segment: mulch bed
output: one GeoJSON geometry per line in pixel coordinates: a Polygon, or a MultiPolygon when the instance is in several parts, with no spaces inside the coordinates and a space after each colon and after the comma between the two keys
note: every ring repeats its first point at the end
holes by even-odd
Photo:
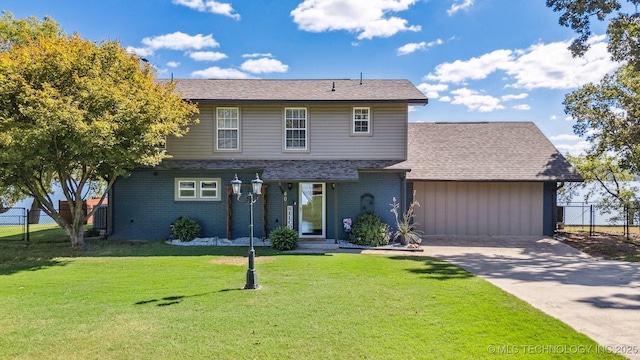
{"type": "Polygon", "coordinates": [[[632,238],[628,240],[621,234],[617,234],[595,233],[592,237],[586,232],[565,232],[561,231],[556,233],[556,238],[561,241],[592,256],[608,260],[619,260],[635,262],[640,262],[640,240],[632,238]]]}

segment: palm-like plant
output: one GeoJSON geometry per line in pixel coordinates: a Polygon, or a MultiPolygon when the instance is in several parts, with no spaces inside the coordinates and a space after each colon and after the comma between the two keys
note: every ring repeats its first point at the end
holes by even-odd
{"type": "Polygon", "coordinates": [[[415,227],[420,224],[414,221],[414,208],[420,205],[416,199],[416,192],[414,189],[413,196],[413,200],[406,212],[399,213],[400,204],[397,201],[395,197],[393,197],[393,203],[391,204],[391,212],[394,212],[396,223],[396,230],[393,235],[393,241],[397,240],[404,245],[411,244],[420,244],[422,240],[421,236],[422,232],[415,227]]]}

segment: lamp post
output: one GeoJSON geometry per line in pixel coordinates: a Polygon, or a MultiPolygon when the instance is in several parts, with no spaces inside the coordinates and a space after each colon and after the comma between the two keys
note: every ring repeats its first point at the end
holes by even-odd
{"type": "MultiPolygon", "coordinates": [[[[255,196],[260,195],[263,182],[256,172],[256,178],[251,181],[252,185],[252,191],[248,194],[248,198],[250,207],[250,247],[248,255],[248,268],[246,276],[246,283],[244,289],[258,289],[259,287],[257,280],[257,274],[255,268],[255,252],[253,244],[254,229],[253,206],[257,200],[255,196]]],[[[240,201],[241,193],[241,189],[242,181],[238,179],[237,174],[231,182],[233,193],[240,201]]]]}

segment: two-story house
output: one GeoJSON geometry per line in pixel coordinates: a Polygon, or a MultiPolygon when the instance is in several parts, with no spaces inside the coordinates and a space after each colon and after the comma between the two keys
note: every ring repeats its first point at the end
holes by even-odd
{"type": "Polygon", "coordinates": [[[153,169],[134,169],[128,177],[118,179],[109,197],[113,209],[111,237],[143,239],[168,237],[171,223],[179,216],[194,218],[202,225],[202,235],[232,238],[248,236],[248,207],[231,196],[230,182],[236,174],[248,187],[257,172],[264,182],[263,194],[255,205],[255,237],[266,237],[269,231],[281,225],[288,225],[298,230],[301,239],[344,239],[343,218],[355,219],[361,212],[375,212],[387,223],[394,223],[389,205],[394,197],[401,199],[406,195],[406,174],[409,169],[398,165],[407,160],[408,105],[427,105],[427,97],[407,80],[177,80],[177,89],[184,98],[197,103],[200,109],[199,120],[184,137],[167,139],[166,150],[172,157],[153,169]]]}
{"type": "Polygon", "coordinates": [[[415,189],[421,205],[416,213],[420,229],[431,235],[553,235],[557,182],[583,180],[533,123],[408,123],[409,105],[427,105],[427,97],[407,80],[177,80],[177,89],[184,98],[197,103],[200,109],[199,120],[184,137],[167,139],[166,150],[172,157],[153,168],[133,169],[130,176],[118,179],[109,196],[111,216],[109,232],[112,238],[150,239],[169,237],[171,223],[180,216],[193,218],[201,224],[203,237],[234,238],[249,236],[249,217],[246,196],[239,201],[232,195],[230,183],[236,174],[248,191],[256,172],[264,182],[263,192],[254,207],[255,237],[266,238],[271,230],[282,225],[296,229],[301,239],[347,239],[342,222],[365,212],[378,214],[385,223],[395,224],[390,204],[395,196],[405,209],[415,189]]]}

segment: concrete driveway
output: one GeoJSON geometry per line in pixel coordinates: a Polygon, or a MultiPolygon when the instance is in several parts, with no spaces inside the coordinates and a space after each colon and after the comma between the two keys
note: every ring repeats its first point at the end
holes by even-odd
{"type": "MultiPolygon", "coordinates": [[[[622,349],[629,358],[640,359],[640,264],[623,262],[598,260],[556,240],[548,238],[513,238],[501,237],[479,238],[427,237],[422,244],[425,250],[423,255],[443,259],[483,278],[550,315],[557,318],[612,350],[622,349]]],[[[573,345],[569,344],[545,344],[550,345],[573,345]]]]}

